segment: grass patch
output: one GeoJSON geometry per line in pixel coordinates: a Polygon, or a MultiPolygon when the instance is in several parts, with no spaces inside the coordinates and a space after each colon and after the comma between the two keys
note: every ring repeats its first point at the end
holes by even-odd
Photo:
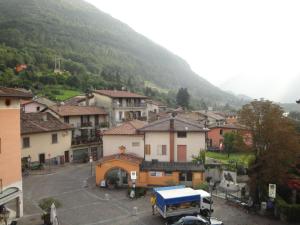
{"type": "Polygon", "coordinates": [[[206,153],[206,157],[212,158],[220,161],[223,163],[227,164],[233,161],[240,163],[247,167],[248,167],[250,162],[253,160],[254,160],[254,153],[252,152],[241,152],[231,153],[228,159],[228,155],[227,153],[215,152],[207,151],[206,153]]]}
{"type": "Polygon", "coordinates": [[[146,87],[148,87],[152,89],[156,90],[161,93],[167,94],[169,90],[167,89],[162,88],[153,83],[149,81],[144,81],[145,88],[146,87]]]}
{"type": "Polygon", "coordinates": [[[81,94],[81,92],[74,90],[60,90],[60,94],[55,96],[58,101],[63,101],[70,98],[75,96],[81,94]]]}

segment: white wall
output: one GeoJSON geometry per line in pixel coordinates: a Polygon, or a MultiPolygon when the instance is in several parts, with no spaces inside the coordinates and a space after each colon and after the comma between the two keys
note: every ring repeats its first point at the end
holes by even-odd
{"type": "Polygon", "coordinates": [[[144,158],[144,137],[141,135],[104,135],[103,138],[103,155],[106,156],[119,153],[119,147],[123,145],[124,146],[126,147],[125,153],[132,153],[137,155],[142,158],[144,158]],[[138,142],[140,143],[138,147],[131,146],[133,142],[138,142]]]}
{"type": "Polygon", "coordinates": [[[153,159],[157,159],[160,161],[170,161],[170,141],[169,132],[146,132],[145,137],[145,145],[148,144],[150,144],[151,148],[151,154],[149,155],[145,155],[145,159],[146,161],[150,161],[153,159]],[[157,155],[157,151],[158,145],[166,145],[167,149],[167,154],[163,156],[161,155],[157,155]]]}
{"type": "Polygon", "coordinates": [[[51,132],[35,134],[22,135],[21,143],[21,145],[23,141],[23,137],[29,137],[30,139],[30,147],[28,148],[22,148],[21,151],[21,156],[26,158],[29,154],[31,156],[31,160],[32,162],[39,161],[39,154],[44,153],[45,153],[45,158],[48,159],[48,154],[51,154],[51,158],[64,155],[64,151],[68,151],[71,147],[71,131],[69,130],[67,131],[63,131],[51,132]],[[58,135],[58,143],[52,144],[52,134],[54,134],[55,133],[59,134],[58,135]]]}
{"type": "Polygon", "coordinates": [[[194,158],[191,156],[196,156],[199,154],[200,150],[205,150],[205,133],[203,132],[187,132],[187,137],[185,138],[179,138],[177,137],[177,133],[174,134],[175,138],[174,156],[174,160],[177,161],[177,145],[186,145],[187,147],[187,161],[190,161],[194,158]]]}
{"type": "Polygon", "coordinates": [[[46,107],[43,105],[36,102],[30,102],[32,103],[25,104],[24,107],[24,112],[27,113],[34,113],[39,112],[45,109],[46,107]],[[40,107],[38,112],[37,107],[40,107]]]}

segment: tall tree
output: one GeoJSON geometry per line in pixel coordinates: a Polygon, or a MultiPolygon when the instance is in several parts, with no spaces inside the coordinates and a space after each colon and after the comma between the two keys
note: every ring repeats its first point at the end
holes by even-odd
{"type": "Polygon", "coordinates": [[[263,196],[266,196],[267,185],[270,183],[280,184],[284,183],[289,166],[294,162],[296,154],[299,154],[299,138],[294,125],[290,119],[283,116],[283,110],[277,105],[269,101],[262,100],[258,101],[256,100],[244,106],[239,113],[240,123],[246,125],[251,130],[253,139],[253,148],[255,152],[255,161],[250,169],[250,181],[252,194],[258,201],[262,200],[263,196]]]}
{"type": "Polygon", "coordinates": [[[180,88],[177,93],[176,99],[177,105],[183,107],[185,109],[189,108],[189,106],[190,96],[187,88],[180,88]]]}

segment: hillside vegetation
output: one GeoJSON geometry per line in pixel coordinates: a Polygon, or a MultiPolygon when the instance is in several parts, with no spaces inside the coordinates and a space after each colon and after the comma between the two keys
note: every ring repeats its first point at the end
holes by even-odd
{"type": "Polygon", "coordinates": [[[217,88],[193,72],[184,60],[139,34],[123,23],[100,11],[91,5],[81,0],[0,0],[0,74],[0,85],[19,86],[30,88],[38,93],[47,93],[52,99],[56,95],[50,90],[53,85],[63,85],[65,89],[71,89],[83,91],[91,87],[96,88],[120,88],[125,87],[130,90],[153,95],[174,104],[175,94],[180,87],[187,87],[192,97],[192,104],[197,107],[204,101],[209,105],[222,104],[239,105],[244,102],[234,96],[217,88]],[[61,58],[61,68],[66,72],[60,77],[53,75],[55,57],[61,58]],[[16,65],[23,63],[30,66],[24,74],[8,74],[16,65]],[[149,87],[149,83],[154,88],[149,87]]]}

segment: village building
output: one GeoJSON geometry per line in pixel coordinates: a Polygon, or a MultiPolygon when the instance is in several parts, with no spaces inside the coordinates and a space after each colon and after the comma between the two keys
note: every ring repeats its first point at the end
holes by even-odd
{"type": "Polygon", "coordinates": [[[102,107],[88,106],[64,105],[57,105],[55,106],[49,107],[46,111],[52,114],[62,122],[69,124],[73,126],[71,147],[70,152],[71,161],[76,162],[86,162],[92,155],[93,160],[97,160],[103,156],[102,148],[102,144],[101,133],[109,127],[108,114],[102,107]]]}
{"type": "Polygon", "coordinates": [[[84,95],[78,95],[70,98],[64,101],[64,105],[81,106],[95,106],[95,99],[93,94],[88,93],[84,95]]]}
{"type": "Polygon", "coordinates": [[[248,128],[239,124],[223,124],[225,125],[211,126],[209,127],[208,138],[208,150],[223,150],[224,148],[224,134],[232,132],[239,133],[243,138],[245,145],[250,147],[252,144],[252,137],[251,133],[248,128]]]}
{"type": "Polygon", "coordinates": [[[21,157],[20,118],[20,99],[28,99],[32,98],[31,93],[22,91],[17,89],[8,88],[0,87],[0,159],[0,206],[4,206],[5,204],[15,202],[14,207],[15,205],[16,216],[20,218],[23,214],[23,197],[22,186],[21,163],[21,157]]]}
{"type": "Polygon", "coordinates": [[[27,113],[31,113],[40,112],[51,106],[55,105],[56,103],[46,98],[42,97],[38,97],[30,100],[22,100],[21,102],[21,106],[22,112],[27,113]]]}
{"type": "Polygon", "coordinates": [[[62,164],[66,162],[70,162],[70,157],[69,152],[71,145],[72,129],[74,128],[70,125],[66,124],[62,122],[51,114],[46,112],[41,112],[37,113],[21,113],[21,132],[22,144],[21,142],[22,149],[21,153],[23,162],[27,163],[29,161],[34,164],[35,163],[43,164],[47,163],[56,164],[62,164]]]}
{"type": "MultiPolygon", "coordinates": [[[[201,125],[175,117],[169,117],[154,122],[137,129],[129,124],[122,127],[122,135],[124,135],[124,128],[133,137],[139,137],[139,141],[144,143],[144,148],[132,149],[132,140],[129,144],[121,139],[115,138],[114,146],[105,147],[103,151],[108,151],[98,164],[96,168],[96,182],[98,186],[105,180],[107,181],[110,173],[117,170],[116,174],[122,176],[117,180],[122,181],[120,184],[131,185],[132,181],[130,178],[131,171],[137,174],[137,179],[134,181],[137,186],[161,186],[183,184],[190,186],[195,186],[203,182],[204,165],[199,161],[193,161],[193,158],[198,156],[200,152],[205,150],[205,145],[206,129],[201,125]],[[114,147],[114,150],[109,149],[114,147]]],[[[108,133],[121,131],[117,129],[110,129],[108,133]]],[[[104,143],[106,140],[104,132],[104,143]]]]}
{"type": "Polygon", "coordinates": [[[108,130],[103,132],[103,156],[107,156],[119,153],[120,149],[124,149],[127,153],[135,155],[142,158],[144,157],[144,134],[137,130],[143,127],[148,123],[144,121],[134,120],[126,122],[119,126],[112,128],[108,130]]]}
{"type": "Polygon", "coordinates": [[[100,106],[105,108],[109,114],[110,120],[112,126],[119,125],[124,122],[136,119],[140,120],[147,121],[147,105],[146,103],[147,97],[142,95],[136,94],[128,91],[108,90],[94,90],[93,93],[95,100],[95,105],[100,106]]]}

